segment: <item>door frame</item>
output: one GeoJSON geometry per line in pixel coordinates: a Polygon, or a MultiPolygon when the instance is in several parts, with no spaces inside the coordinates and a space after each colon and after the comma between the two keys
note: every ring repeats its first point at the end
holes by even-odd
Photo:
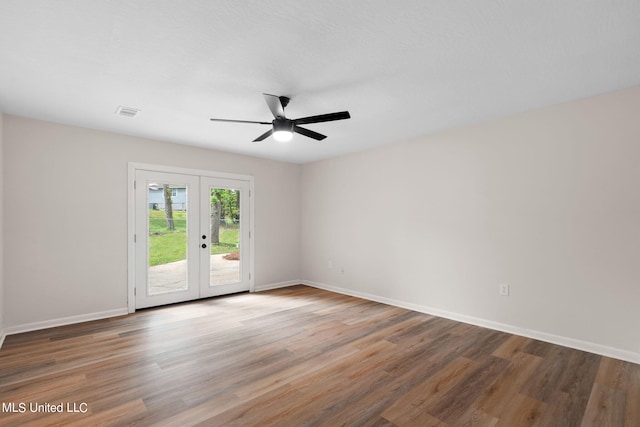
{"type": "Polygon", "coordinates": [[[135,234],[136,228],[135,219],[135,178],[137,170],[172,173],[202,177],[206,177],[244,181],[248,181],[249,185],[249,292],[255,292],[254,257],[254,205],[253,201],[254,187],[254,177],[250,175],[245,175],[187,168],[164,165],[151,164],[135,162],[128,162],[128,193],[127,213],[128,217],[127,236],[127,256],[128,260],[127,275],[128,288],[127,297],[128,312],[132,313],[136,311],[135,306],[135,270],[136,264],[135,251],[135,234]]]}

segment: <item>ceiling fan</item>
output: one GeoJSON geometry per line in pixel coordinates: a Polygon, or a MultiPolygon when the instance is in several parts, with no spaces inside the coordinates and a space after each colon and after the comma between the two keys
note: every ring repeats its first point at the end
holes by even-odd
{"type": "Polygon", "coordinates": [[[296,119],[289,119],[285,117],[284,108],[289,104],[290,98],[283,96],[278,96],[264,93],[263,96],[275,119],[270,122],[241,120],[210,118],[211,121],[259,124],[268,125],[272,125],[271,129],[254,139],[253,142],[260,142],[272,135],[278,141],[290,141],[295,132],[319,141],[325,139],[326,136],[311,130],[299,126],[297,125],[325,122],[338,120],[349,119],[350,115],[348,111],[338,112],[305,117],[296,119]]]}

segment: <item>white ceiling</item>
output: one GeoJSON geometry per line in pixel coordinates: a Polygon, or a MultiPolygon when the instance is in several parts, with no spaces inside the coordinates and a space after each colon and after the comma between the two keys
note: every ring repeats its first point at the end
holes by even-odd
{"type": "Polygon", "coordinates": [[[640,85],[640,0],[418,0],[414,1],[362,0],[269,1],[155,0],[0,0],[0,109],[6,113],[156,139],[300,163],[317,160],[450,128],[633,86],[640,85]],[[262,97],[263,92],[292,97],[286,112],[289,118],[349,110],[353,119],[306,126],[329,137],[320,143],[297,134],[290,143],[277,143],[270,138],[259,145],[250,141],[268,129],[265,125],[212,123],[210,117],[266,121],[273,119],[262,97]],[[132,119],[113,114],[119,105],[142,109],[142,114],[132,119]]]}

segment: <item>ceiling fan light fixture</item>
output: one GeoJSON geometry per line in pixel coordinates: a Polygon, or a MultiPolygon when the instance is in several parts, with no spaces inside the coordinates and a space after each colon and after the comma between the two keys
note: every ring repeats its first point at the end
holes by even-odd
{"type": "Polygon", "coordinates": [[[291,140],[293,136],[293,124],[290,120],[282,119],[276,119],[273,123],[273,136],[276,141],[282,142],[286,142],[291,140]]]}
{"type": "Polygon", "coordinates": [[[283,130],[279,130],[281,131],[274,131],[273,136],[276,141],[283,142],[287,142],[291,140],[293,136],[293,133],[289,131],[283,130]]]}

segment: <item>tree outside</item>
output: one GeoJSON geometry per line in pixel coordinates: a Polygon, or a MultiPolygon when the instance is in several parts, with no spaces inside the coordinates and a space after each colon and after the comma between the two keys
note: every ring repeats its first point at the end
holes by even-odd
{"type": "MultiPolygon", "coordinates": [[[[149,265],[153,266],[186,259],[187,243],[187,219],[185,211],[174,211],[172,208],[171,189],[164,184],[165,210],[149,209],[149,265]]],[[[240,195],[239,191],[230,189],[211,189],[211,254],[235,254],[237,259],[239,236],[240,195]]]]}

